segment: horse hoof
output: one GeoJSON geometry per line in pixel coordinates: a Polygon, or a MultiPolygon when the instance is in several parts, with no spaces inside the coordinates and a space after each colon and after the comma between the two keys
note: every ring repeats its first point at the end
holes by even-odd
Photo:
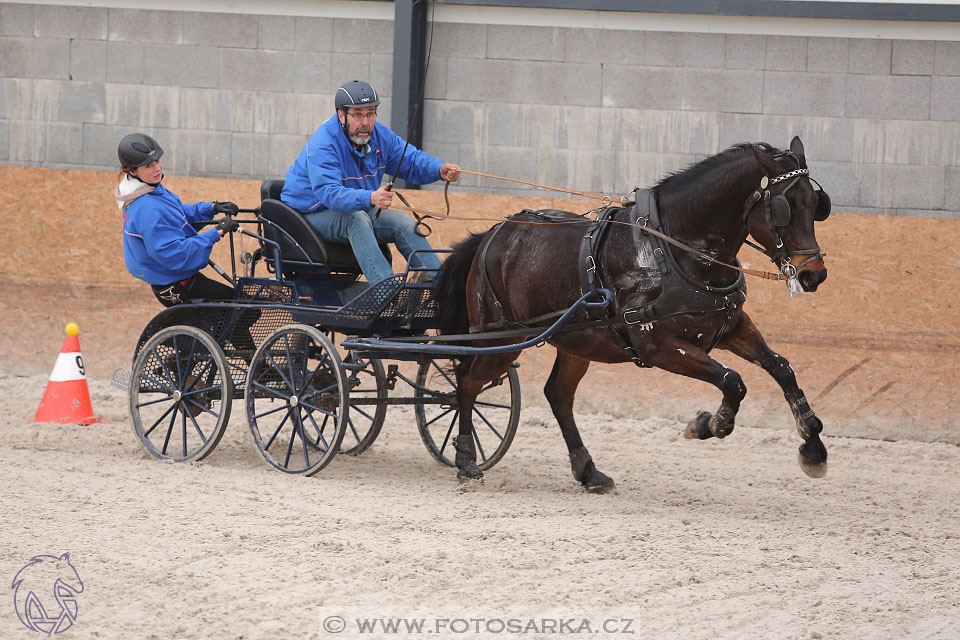
{"type": "Polygon", "coordinates": [[[801,469],[808,477],[815,478],[821,478],[825,476],[828,470],[826,450],[819,438],[814,439],[812,438],[799,447],[798,455],[798,459],[801,469]]]}
{"type": "Polygon", "coordinates": [[[693,420],[689,422],[683,434],[686,439],[707,439],[714,436],[709,427],[710,420],[712,416],[711,412],[701,411],[697,415],[693,420]]]}
{"type": "Polygon", "coordinates": [[[605,494],[615,492],[615,484],[613,479],[598,471],[589,480],[583,482],[584,489],[589,493],[596,494],[605,494]]]}
{"type": "Polygon", "coordinates": [[[483,473],[475,463],[470,463],[470,464],[459,470],[457,474],[457,479],[460,484],[468,483],[472,481],[482,481],[483,477],[483,473]]]}

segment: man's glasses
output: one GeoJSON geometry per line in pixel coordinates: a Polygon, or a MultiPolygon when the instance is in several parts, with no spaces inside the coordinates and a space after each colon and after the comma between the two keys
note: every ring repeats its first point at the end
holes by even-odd
{"type": "Polygon", "coordinates": [[[376,111],[362,113],[358,113],[351,110],[352,111],[347,111],[347,117],[353,120],[358,122],[367,121],[371,121],[375,120],[377,113],[376,111]]]}

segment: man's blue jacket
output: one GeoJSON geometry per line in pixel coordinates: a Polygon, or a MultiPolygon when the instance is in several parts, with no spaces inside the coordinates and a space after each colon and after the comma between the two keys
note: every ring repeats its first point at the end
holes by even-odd
{"type": "MultiPolygon", "coordinates": [[[[293,208],[302,212],[313,212],[328,209],[339,211],[357,211],[371,209],[370,194],[379,188],[385,172],[394,176],[406,142],[383,124],[376,122],[366,153],[359,153],[348,139],[336,114],[322,124],[308,141],[287,173],[281,199],[293,208]]],[[[400,169],[400,178],[419,184],[427,184],[440,179],[439,170],[443,162],[409,144],[400,169]]]]}
{"type": "Polygon", "coordinates": [[[220,239],[219,232],[214,228],[199,234],[190,222],[213,219],[213,202],[205,202],[185,205],[176,194],[164,188],[161,182],[155,189],[138,197],[128,204],[124,212],[123,241],[125,264],[132,275],[152,285],[165,285],[184,280],[194,275],[207,265],[213,246],[220,239]]]}

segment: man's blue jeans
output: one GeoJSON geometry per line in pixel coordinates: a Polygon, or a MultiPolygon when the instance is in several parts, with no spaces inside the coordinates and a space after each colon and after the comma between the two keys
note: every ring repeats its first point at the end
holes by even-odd
{"type": "MultiPolygon", "coordinates": [[[[365,211],[346,212],[327,210],[304,214],[306,218],[324,241],[350,245],[368,282],[375,282],[393,275],[393,268],[384,257],[379,248],[379,243],[394,243],[402,255],[408,260],[414,251],[431,249],[430,242],[414,233],[414,222],[410,216],[399,211],[383,210],[378,218],[374,218],[375,208],[365,211]]],[[[418,267],[439,268],[440,262],[434,253],[417,253],[409,266],[418,267]]]]}

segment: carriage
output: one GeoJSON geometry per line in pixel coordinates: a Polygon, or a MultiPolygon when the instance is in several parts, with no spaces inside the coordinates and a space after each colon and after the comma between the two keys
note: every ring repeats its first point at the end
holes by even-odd
{"type": "MultiPolygon", "coordinates": [[[[456,381],[451,364],[459,354],[485,348],[429,344],[436,336],[437,305],[427,269],[408,266],[405,272],[371,284],[358,280],[361,271],[349,246],[323,242],[303,217],[278,199],[284,182],[270,179],[261,185],[261,204],[249,219],[239,219],[242,234],[255,239],[259,248],[239,255],[244,274],[237,276],[235,237],[230,237],[233,277],[218,269],[234,286],[233,300],[179,304],[161,311],[148,323],[139,338],[130,375],[114,379],[128,390],[130,411],[136,436],[148,453],[159,459],[184,462],[201,460],[211,454],[223,436],[237,399],[241,401],[256,447],[267,462],[279,471],[310,476],[322,470],[338,454],[358,455],[370,447],[380,434],[389,406],[411,405],[419,434],[433,460],[452,468],[458,411],[456,381]],[[363,339],[388,339],[395,348],[373,352],[363,349],[363,339]],[[256,275],[258,265],[268,273],[256,275]]],[[[517,363],[485,386],[472,410],[477,426],[472,433],[481,469],[489,469],[502,459],[516,434],[521,404],[517,363]]],[[[380,248],[390,260],[389,247],[380,248]]]]}

